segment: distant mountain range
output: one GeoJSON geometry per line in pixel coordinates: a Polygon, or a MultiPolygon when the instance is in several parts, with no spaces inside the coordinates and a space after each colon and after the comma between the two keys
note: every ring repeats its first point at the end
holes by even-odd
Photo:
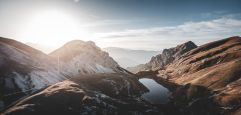
{"type": "Polygon", "coordinates": [[[160,53],[162,51],[155,51],[139,50],[134,50],[121,48],[115,47],[106,47],[108,48],[103,48],[104,51],[108,52],[110,56],[114,58],[118,63],[118,64],[124,68],[131,67],[144,63],[148,62],[151,58],[151,57],[160,53]]]}

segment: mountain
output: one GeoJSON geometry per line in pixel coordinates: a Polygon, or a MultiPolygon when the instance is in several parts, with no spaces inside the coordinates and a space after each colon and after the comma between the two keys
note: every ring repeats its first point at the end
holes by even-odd
{"type": "MultiPolygon", "coordinates": [[[[55,68],[69,79],[65,80],[60,80],[63,82],[59,82],[46,88],[41,89],[36,92],[32,93],[31,96],[27,96],[11,104],[8,109],[5,110],[3,114],[9,115],[10,114],[26,114],[24,115],[33,114],[133,114],[133,115],[137,113],[144,114],[160,113],[157,108],[152,108],[151,105],[142,99],[141,99],[140,95],[148,91],[138,80],[135,76],[119,66],[107,53],[103,51],[92,42],[90,41],[86,42],[78,40],[74,40],[67,43],[62,47],[52,52],[48,56],[44,54],[45,56],[55,62],[52,66],[58,68],[55,68]]],[[[34,50],[31,47],[24,45],[25,46],[34,50]]],[[[17,57],[14,54],[13,57],[17,57]]]]}
{"type": "Polygon", "coordinates": [[[108,48],[103,48],[104,51],[108,52],[110,56],[114,58],[120,65],[120,66],[125,68],[135,66],[142,63],[148,62],[148,60],[150,60],[152,56],[158,54],[159,52],[160,51],[155,51],[139,50],[134,50],[121,48],[113,47],[106,47],[108,48]]]}
{"type": "Polygon", "coordinates": [[[163,68],[157,69],[157,75],[155,79],[159,79],[161,81],[166,81],[180,85],[172,94],[173,108],[179,108],[175,111],[180,111],[184,114],[189,114],[202,115],[207,114],[218,115],[222,114],[227,115],[231,114],[235,115],[239,115],[241,112],[241,91],[240,93],[241,87],[241,37],[237,36],[236,36],[205,44],[193,49],[186,53],[182,55],[177,59],[167,65],[163,68]]]}
{"type": "Polygon", "coordinates": [[[59,67],[60,71],[65,71],[70,76],[75,76],[81,74],[85,74],[104,73],[116,73],[127,72],[119,66],[117,62],[112,59],[113,58],[109,56],[109,54],[103,51],[98,47],[96,46],[94,42],[90,41],[85,42],[80,40],[74,40],[65,44],[65,45],[49,54],[52,57],[56,60],[60,60],[59,67]]]}
{"type": "Polygon", "coordinates": [[[44,53],[29,46],[14,40],[5,38],[0,38],[0,70],[1,76],[0,83],[1,87],[0,96],[1,94],[0,103],[0,109],[4,108],[24,96],[29,95],[46,87],[55,83],[68,79],[72,78],[79,75],[83,75],[101,73],[118,73],[129,74],[129,72],[119,66],[107,53],[103,51],[92,42],[86,42],[78,40],[75,40],[67,43],[62,47],[56,50],[49,55],[44,54],[44,53]]]}
{"type": "MultiPolygon", "coordinates": [[[[165,50],[160,55],[153,57],[152,61],[153,65],[145,71],[141,71],[136,74],[131,74],[123,69],[111,58],[98,55],[91,55],[102,51],[98,51],[92,42],[75,41],[71,41],[61,48],[52,53],[50,57],[55,60],[57,57],[61,65],[68,67],[63,69],[59,68],[64,75],[76,75],[68,79],[49,86],[21,99],[14,103],[3,111],[2,115],[16,115],[20,114],[29,115],[35,114],[38,115],[45,114],[49,115],[54,114],[63,114],[80,115],[87,114],[110,115],[114,114],[119,115],[127,114],[128,115],[239,115],[241,112],[241,64],[241,37],[235,36],[199,46],[197,46],[190,41],[172,48],[165,50]],[[150,93],[152,89],[150,89],[138,80],[143,78],[154,80],[162,86],[160,87],[152,84],[156,82],[145,82],[156,91],[160,88],[168,89],[168,102],[164,104],[155,104],[145,100],[142,96],[150,93]],[[84,61],[93,68],[80,74],[76,71],[83,68],[78,66],[72,71],[67,70],[72,66],[71,62],[76,62],[75,57],[84,61]],[[85,52],[87,49],[91,52],[84,55],[88,55],[88,59],[93,60],[96,64],[101,64],[104,68],[108,68],[108,71],[102,72],[96,71],[96,65],[85,58],[80,58],[81,52],[85,52]],[[107,60],[113,63],[103,64],[107,60]],[[75,52],[75,48],[80,49],[75,52]],[[92,46],[95,50],[92,52],[92,46]],[[101,60],[94,58],[96,56],[101,60]],[[110,73],[109,69],[113,70],[110,73]],[[87,47],[85,50],[83,46],[87,47]],[[79,45],[82,43],[85,45],[79,45]]],[[[151,92],[156,94],[154,98],[163,96],[163,93],[151,92]]]]}
{"type": "Polygon", "coordinates": [[[47,55],[38,50],[32,48],[24,44],[14,40],[0,37],[0,72],[1,76],[0,83],[1,90],[0,91],[0,109],[4,107],[4,105],[7,105],[25,95],[34,92],[51,84],[53,84],[66,79],[64,75],[63,75],[59,72],[58,71],[54,60],[53,60],[47,55]]]}
{"type": "Polygon", "coordinates": [[[166,65],[172,62],[177,59],[183,54],[197,47],[193,42],[189,41],[185,43],[184,43],[172,48],[166,49],[164,49],[162,53],[152,57],[150,61],[149,62],[145,64],[141,64],[134,67],[128,67],[127,70],[132,71],[130,72],[136,73],[140,71],[146,71],[150,70],[154,71],[162,68],[166,65]]]}

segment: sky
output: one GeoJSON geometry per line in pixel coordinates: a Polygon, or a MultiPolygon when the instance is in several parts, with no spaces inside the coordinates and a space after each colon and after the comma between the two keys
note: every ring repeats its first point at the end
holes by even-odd
{"type": "Polygon", "coordinates": [[[14,39],[26,43],[31,43],[55,49],[69,41],[76,39],[87,41],[92,40],[100,47],[117,47],[142,50],[154,50],[159,51],[165,48],[169,48],[188,41],[192,41],[199,45],[232,36],[241,36],[241,0],[0,0],[0,36],[14,39]]]}

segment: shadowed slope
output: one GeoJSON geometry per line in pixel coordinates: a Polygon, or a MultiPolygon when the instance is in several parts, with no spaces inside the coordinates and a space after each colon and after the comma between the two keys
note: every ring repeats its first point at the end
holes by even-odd
{"type": "Polygon", "coordinates": [[[0,80],[0,110],[14,101],[15,101],[21,97],[42,88],[65,79],[65,77],[57,71],[57,67],[55,65],[55,61],[50,58],[45,54],[40,51],[30,47],[24,44],[14,40],[5,38],[0,38],[0,75],[1,73],[0,80]]]}
{"type": "Polygon", "coordinates": [[[95,75],[90,75],[86,76],[76,77],[74,79],[61,82],[49,87],[41,92],[27,98],[23,100],[4,112],[4,115],[19,115],[17,114],[31,115],[33,114],[38,115],[47,114],[45,115],[58,114],[65,114],[78,115],[87,114],[110,115],[114,114],[119,115],[136,115],[136,113],[143,114],[149,114],[156,115],[154,114],[162,115],[162,113],[155,108],[136,97],[144,92],[146,90],[144,86],[138,82],[138,80],[133,76],[124,76],[121,74],[97,74],[95,75]]]}

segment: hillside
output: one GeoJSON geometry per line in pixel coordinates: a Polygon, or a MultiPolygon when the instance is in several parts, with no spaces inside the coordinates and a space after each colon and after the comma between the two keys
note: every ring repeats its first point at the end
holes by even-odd
{"type": "Polygon", "coordinates": [[[0,95],[0,109],[1,109],[25,95],[27,95],[40,89],[46,87],[51,84],[53,84],[66,79],[65,76],[58,72],[55,61],[53,60],[47,55],[38,50],[37,50],[17,41],[10,39],[4,38],[0,38],[0,74],[1,72],[0,81],[0,88],[1,86],[0,95]]]}
{"type": "Polygon", "coordinates": [[[61,81],[81,75],[95,74],[100,73],[118,73],[129,74],[129,72],[119,66],[107,53],[103,51],[92,42],[86,42],[78,40],[75,40],[65,44],[64,46],[56,50],[49,55],[45,54],[44,53],[29,46],[14,40],[5,38],[0,38],[0,71],[1,75],[0,84],[1,88],[0,93],[0,111],[6,107],[21,98],[36,92],[48,86],[61,81]]]}
{"type": "Polygon", "coordinates": [[[233,112],[238,110],[241,106],[241,91],[240,93],[241,85],[241,38],[237,36],[232,37],[202,45],[190,51],[183,55],[178,59],[168,65],[164,68],[158,71],[158,77],[183,86],[175,92],[173,93],[173,97],[176,104],[174,105],[184,109],[189,115],[190,113],[197,114],[209,114],[207,113],[216,114],[229,114],[233,112]],[[200,106],[206,106],[203,108],[200,106]]]}
{"type": "Polygon", "coordinates": [[[144,86],[142,86],[134,76],[124,76],[124,78],[122,74],[97,74],[93,75],[87,76],[82,76],[69,80],[63,81],[51,86],[44,90],[21,101],[3,113],[3,115],[15,115],[20,114],[29,115],[36,114],[38,115],[45,114],[49,115],[54,114],[66,114],[77,115],[90,114],[107,115],[116,114],[120,115],[122,114],[135,115],[136,113],[143,114],[163,114],[156,108],[152,108],[152,106],[139,98],[139,95],[143,93],[146,90],[144,86]]]}

